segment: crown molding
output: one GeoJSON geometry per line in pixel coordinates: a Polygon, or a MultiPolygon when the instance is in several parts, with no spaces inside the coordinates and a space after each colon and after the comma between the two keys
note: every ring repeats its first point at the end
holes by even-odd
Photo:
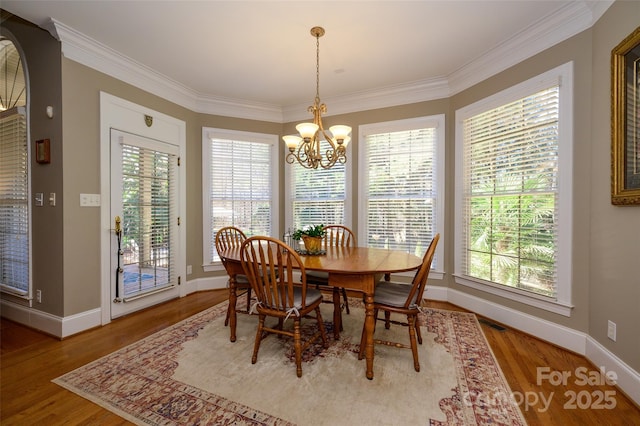
{"type": "Polygon", "coordinates": [[[193,110],[196,105],[197,94],[185,86],[128,57],[60,22],[52,18],[47,28],[50,32],[62,42],[62,52],[65,57],[144,90],[160,96],[186,108],[193,110]]]}
{"type": "MultiPolygon", "coordinates": [[[[462,91],[592,26],[615,0],[593,2],[581,1],[569,3],[557,11],[526,28],[518,34],[447,76],[416,81],[323,99],[331,108],[327,116],[395,106],[446,98],[462,91]]],[[[195,112],[231,117],[281,123],[295,121],[308,118],[307,104],[282,106],[214,96],[199,93],[79,32],[52,18],[44,27],[61,42],[63,56],[195,112]]]]}
{"type": "Polygon", "coordinates": [[[265,105],[234,99],[235,100],[202,95],[158,72],[128,57],[58,21],[51,19],[50,23],[44,27],[55,37],[61,41],[63,55],[67,58],[94,69],[129,84],[175,103],[192,111],[225,116],[280,122],[283,118],[280,107],[265,105]]]}
{"type": "MultiPolygon", "coordinates": [[[[323,98],[323,102],[330,107],[324,117],[335,115],[408,104],[444,98],[448,97],[450,92],[447,79],[443,77],[439,77],[390,86],[338,96],[323,98]]],[[[287,122],[308,119],[310,114],[306,111],[311,102],[304,104],[291,105],[283,107],[283,120],[287,122]]]]}
{"type": "Polygon", "coordinates": [[[543,18],[524,29],[520,33],[492,49],[448,76],[449,84],[451,88],[450,96],[458,93],[523,61],[591,27],[615,0],[608,0],[595,3],[593,11],[585,1],[568,3],[554,13],[543,18]]]}
{"type": "Polygon", "coordinates": [[[204,95],[199,95],[196,100],[196,107],[194,111],[201,113],[231,117],[282,123],[283,119],[282,107],[276,105],[246,101],[242,100],[204,95]]]}

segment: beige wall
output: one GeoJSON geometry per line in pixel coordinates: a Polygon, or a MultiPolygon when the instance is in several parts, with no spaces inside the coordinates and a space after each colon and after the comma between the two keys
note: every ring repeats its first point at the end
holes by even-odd
{"type": "Polygon", "coordinates": [[[187,122],[187,134],[186,183],[187,191],[186,234],[187,242],[186,263],[193,266],[193,274],[186,278],[190,280],[225,273],[204,273],[202,267],[203,258],[201,150],[202,127],[213,127],[274,134],[281,134],[282,124],[201,114],[193,112],[73,61],[64,59],[63,64],[63,85],[65,158],[65,196],[68,201],[65,212],[65,240],[64,255],[65,287],[64,310],[66,316],[100,307],[100,209],[79,207],[79,193],[100,193],[100,108],[99,92],[103,91],[187,122]]]}
{"type": "Polygon", "coordinates": [[[40,207],[32,206],[32,249],[31,253],[33,288],[42,292],[42,303],[34,302],[34,309],[57,315],[63,315],[63,302],[64,286],[62,260],[62,225],[64,208],[62,166],[63,157],[61,85],[62,73],[60,66],[61,60],[61,44],[51,37],[48,32],[18,18],[13,18],[2,22],[0,28],[3,34],[16,43],[23,56],[23,67],[28,71],[31,78],[29,89],[30,150],[35,153],[35,140],[50,139],[51,164],[37,164],[32,154],[30,165],[31,189],[33,194],[40,192],[44,194],[44,205],[40,207]],[[49,194],[53,192],[57,197],[56,207],[50,206],[48,202],[49,194]],[[45,113],[47,105],[53,107],[54,117],[50,120],[45,113]]]}
{"type": "Polygon", "coordinates": [[[590,212],[588,235],[589,258],[579,266],[586,270],[589,281],[589,325],[588,334],[609,350],[614,353],[636,371],[640,371],[640,206],[614,206],[610,203],[611,113],[610,109],[611,81],[610,68],[611,50],[640,25],[640,3],[631,1],[617,1],[593,28],[592,98],[589,103],[591,109],[589,118],[590,140],[589,186],[590,192],[589,204],[586,211],[590,212]],[[615,343],[607,338],[607,320],[617,323],[617,338],[615,343]]]}
{"type": "MultiPolygon", "coordinates": [[[[64,168],[63,172],[65,205],[64,224],[64,312],[66,316],[101,307],[100,268],[100,208],[79,207],[79,197],[81,193],[100,194],[100,92],[102,91],[171,116],[186,122],[187,157],[187,203],[189,210],[201,208],[200,188],[199,166],[195,157],[199,157],[201,132],[196,113],[110,77],[73,61],[64,59],[62,64],[63,74],[63,88],[64,168]]],[[[193,245],[190,241],[187,245],[187,260],[193,245]]],[[[102,194],[103,199],[110,194],[102,194]]]]}
{"type": "MultiPolygon", "coordinates": [[[[573,302],[575,307],[570,318],[544,311],[454,284],[450,275],[453,270],[453,221],[449,218],[445,224],[445,278],[442,285],[587,333],[634,369],[640,372],[640,338],[637,329],[640,322],[640,280],[636,265],[640,251],[640,207],[612,207],[609,201],[610,164],[609,57],[611,49],[640,22],[640,9],[635,2],[617,1],[595,26],[489,79],[447,99],[328,117],[325,124],[344,122],[354,127],[354,149],[350,159],[356,167],[353,184],[357,186],[357,129],[360,124],[445,113],[447,122],[446,153],[447,178],[446,187],[446,217],[453,218],[454,169],[454,114],[457,109],[569,61],[574,61],[575,110],[574,115],[574,169],[573,272],[573,302]],[[606,338],[606,320],[616,321],[618,330],[618,340],[615,344],[606,338]]],[[[281,124],[198,114],[69,60],[62,59],[63,163],[54,163],[64,182],[60,212],[64,212],[61,249],[65,284],[51,288],[61,296],[43,310],[52,314],[68,316],[100,307],[100,272],[99,209],[79,208],[79,193],[100,193],[100,173],[99,92],[103,91],[183,120],[187,123],[187,264],[193,265],[193,273],[188,280],[212,276],[202,271],[201,130],[203,126],[279,134],[292,133],[294,123],[281,124]]],[[[56,268],[56,264],[44,266],[34,265],[34,287],[41,286],[47,270],[56,268]]],[[[33,240],[40,246],[57,241],[58,236],[52,235],[45,239],[33,240]]],[[[357,230],[357,211],[352,219],[357,230]]],[[[279,180],[283,189],[282,172],[279,180]]]]}

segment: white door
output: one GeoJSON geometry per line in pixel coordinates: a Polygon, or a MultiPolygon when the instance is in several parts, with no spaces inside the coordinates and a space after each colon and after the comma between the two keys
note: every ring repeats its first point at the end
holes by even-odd
{"type": "Polygon", "coordinates": [[[178,187],[177,183],[179,154],[178,146],[111,128],[110,179],[110,208],[114,235],[111,239],[111,284],[111,319],[179,296],[179,276],[177,265],[179,244],[178,187]]]}

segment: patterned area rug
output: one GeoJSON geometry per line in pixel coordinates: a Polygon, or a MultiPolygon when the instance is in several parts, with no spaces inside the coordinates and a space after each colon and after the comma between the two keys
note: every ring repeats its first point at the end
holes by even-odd
{"type": "MultiPolygon", "coordinates": [[[[346,424],[388,425],[407,424],[451,425],[526,425],[521,412],[510,396],[511,392],[482,332],[475,315],[427,308],[420,318],[424,342],[420,347],[421,373],[414,372],[411,351],[382,345],[375,345],[374,381],[365,378],[365,362],[357,359],[364,310],[360,300],[350,299],[351,315],[343,315],[344,329],[338,342],[333,339],[330,304],[323,304],[323,313],[330,344],[328,349],[316,344],[304,353],[302,378],[296,378],[291,340],[271,336],[263,340],[256,365],[250,362],[255,334],[257,316],[238,316],[237,342],[229,343],[229,329],[223,325],[227,304],[222,303],[131,345],[57,378],[54,382],[137,424],[178,425],[211,424],[258,425],[339,425],[346,424]]],[[[387,330],[378,322],[376,337],[388,340],[408,341],[407,329],[396,325],[387,330]]],[[[304,328],[315,326],[310,320],[304,328]]]]}

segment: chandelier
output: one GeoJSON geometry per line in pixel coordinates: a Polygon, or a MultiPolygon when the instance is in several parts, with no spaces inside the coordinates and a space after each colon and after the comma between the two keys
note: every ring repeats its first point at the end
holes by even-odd
{"type": "Polygon", "coordinates": [[[310,31],[311,35],[316,37],[316,93],[314,104],[307,109],[313,116],[313,123],[300,123],[295,127],[300,136],[294,135],[287,135],[282,137],[289,150],[286,159],[287,163],[292,164],[296,161],[305,168],[316,169],[320,166],[324,169],[329,169],[337,163],[346,163],[346,147],[350,139],[351,127],[344,125],[334,125],[329,128],[329,133],[325,131],[322,122],[322,114],[327,112],[326,105],[320,101],[319,90],[319,38],[323,36],[326,31],[321,27],[313,27],[310,31]],[[321,150],[321,144],[325,140],[329,145],[323,157],[321,150]]]}

